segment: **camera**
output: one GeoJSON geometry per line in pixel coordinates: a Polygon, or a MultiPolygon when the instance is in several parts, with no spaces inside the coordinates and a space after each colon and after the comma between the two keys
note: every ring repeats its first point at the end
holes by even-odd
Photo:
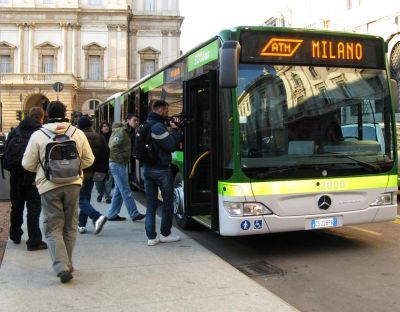
{"type": "Polygon", "coordinates": [[[166,119],[166,124],[169,125],[170,123],[174,123],[178,128],[189,126],[193,118],[193,117],[187,114],[182,113],[175,115],[171,116],[166,119]]]}

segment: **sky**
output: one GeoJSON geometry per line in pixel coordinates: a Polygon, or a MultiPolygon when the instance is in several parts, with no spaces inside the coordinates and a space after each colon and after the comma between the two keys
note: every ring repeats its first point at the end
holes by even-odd
{"type": "Polygon", "coordinates": [[[278,6],[279,0],[246,0],[242,1],[236,0],[180,0],[180,15],[185,18],[182,24],[181,31],[181,49],[184,53],[217,34],[221,30],[231,28],[235,26],[260,26],[266,19],[274,14],[278,6]]]}

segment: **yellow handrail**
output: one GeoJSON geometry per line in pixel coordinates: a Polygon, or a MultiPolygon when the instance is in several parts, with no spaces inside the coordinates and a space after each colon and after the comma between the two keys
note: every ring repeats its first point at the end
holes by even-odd
{"type": "Polygon", "coordinates": [[[196,169],[198,164],[201,160],[203,158],[209,154],[209,151],[204,152],[202,155],[201,155],[198,157],[193,166],[191,172],[189,176],[189,180],[190,179],[194,176],[194,173],[196,169]]]}

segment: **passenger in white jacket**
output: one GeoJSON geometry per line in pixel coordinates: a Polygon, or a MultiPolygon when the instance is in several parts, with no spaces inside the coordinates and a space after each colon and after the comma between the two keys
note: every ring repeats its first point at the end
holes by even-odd
{"type": "MultiPolygon", "coordinates": [[[[46,145],[50,138],[41,130],[36,130],[31,137],[23,157],[22,165],[27,171],[36,172],[36,177],[35,182],[41,197],[42,208],[44,215],[44,230],[53,264],[53,268],[63,284],[73,279],[72,273],[73,269],[72,254],[76,239],[77,231],[78,209],[79,194],[83,176],[82,175],[72,182],[64,183],[55,183],[47,179],[42,165],[44,162],[46,145]]],[[[48,122],[43,126],[49,131],[55,134],[64,134],[70,125],[75,131],[71,138],[75,141],[77,150],[81,159],[81,169],[84,169],[92,165],[94,161],[94,156],[84,132],[72,126],[65,117],[66,112],[66,108],[64,104],[58,101],[52,101],[47,107],[48,122]]]]}

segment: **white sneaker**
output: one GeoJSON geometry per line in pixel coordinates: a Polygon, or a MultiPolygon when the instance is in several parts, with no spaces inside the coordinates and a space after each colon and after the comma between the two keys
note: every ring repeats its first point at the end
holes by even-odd
{"type": "Polygon", "coordinates": [[[179,241],[181,240],[180,236],[179,236],[175,234],[170,233],[170,235],[166,236],[162,236],[164,235],[160,234],[160,238],[159,241],[163,243],[167,243],[179,241]]]}
{"type": "Polygon", "coordinates": [[[84,234],[88,231],[87,230],[86,227],[78,227],[78,229],[79,233],[84,234]]]}
{"type": "Polygon", "coordinates": [[[104,225],[107,221],[107,218],[104,216],[102,215],[96,220],[95,225],[95,230],[94,234],[96,235],[100,233],[104,225]]]}
{"type": "Polygon", "coordinates": [[[154,238],[156,239],[148,239],[148,246],[153,246],[159,243],[160,242],[158,238],[154,238]]]}

